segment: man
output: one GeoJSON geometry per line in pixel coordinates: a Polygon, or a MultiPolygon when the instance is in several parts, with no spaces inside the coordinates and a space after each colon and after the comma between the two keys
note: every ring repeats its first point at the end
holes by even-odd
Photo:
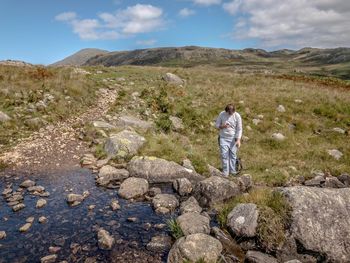
{"type": "Polygon", "coordinates": [[[221,156],[222,166],[222,170],[225,177],[229,177],[229,174],[236,175],[237,173],[236,161],[237,157],[237,149],[241,146],[242,128],[242,120],[240,114],[236,112],[235,106],[232,104],[228,104],[225,108],[225,110],[220,113],[216,121],[216,128],[219,129],[219,143],[221,156]]]}

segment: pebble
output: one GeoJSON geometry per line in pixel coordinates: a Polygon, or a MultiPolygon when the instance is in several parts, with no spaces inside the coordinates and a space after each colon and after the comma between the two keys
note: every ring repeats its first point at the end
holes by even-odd
{"type": "Polygon", "coordinates": [[[46,206],[47,202],[45,199],[39,199],[36,204],[36,208],[41,208],[45,206],[46,206]]]}
{"type": "Polygon", "coordinates": [[[19,231],[22,232],[27,232],[30,228],[32,225],[31,223],[27,223],[25,224],[21,227],[20,227],[19,231]]]}

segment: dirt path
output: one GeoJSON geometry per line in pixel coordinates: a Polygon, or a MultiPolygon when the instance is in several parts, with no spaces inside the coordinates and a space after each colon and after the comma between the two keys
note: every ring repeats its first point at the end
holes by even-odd
{"type": "Polygon", "coordinates": [[[98,100],[94,107],[91,108],[79,116],[70,118],[68,120],[49,125],[25,139],[9,151],[0,156],[0,160],[9,165],[10,169],[5,170],[20,171],[27,173],[46,172],[53,171],[58,169],[63,170],[79,166],[79,161],[81,156],[88,151],[88,144],[78,139],[79,130],[74,127],[78,124],[83,124],[98,119],[107,113],[108,110],[115,100],[117,95],[116,90],[108,89],[100,89],[98,92],[98,100]]]}

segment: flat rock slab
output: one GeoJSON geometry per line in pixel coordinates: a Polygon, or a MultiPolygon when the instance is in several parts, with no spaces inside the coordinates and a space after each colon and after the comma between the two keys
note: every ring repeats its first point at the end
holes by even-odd
{"type": "Polygon", "coordinates": [[[149,157],[145,156],[141,157],[136,155],[128,164],[128,169],[130,176],[142,178],[148,179],[147,180],[152,183],[158,183],[173,182],[175,179],[186,178],[192,181],[197,181],[205,179],[203,177],[192,170],[186,168],[180,165],[175,162],[155,157],[149,157]]]}
{"type": "Polygon", "coordinates": [[[123,159],[136,154],[146,141],[146,139],[134,131],[128,130],[124,130],[118,133],[112,134],[107,139],[104,148],[107,154],[111,158],[116,158],[123,159]]]}
{"type": "Polygon", "coordinates": [[[321,188],[299,186],[285,188],[281,190],[289,202],[292,208],[291,219],[291,230],[293,237],[303,245],[305,249],[324,254],[326,255],[329,261],[340,262],[348,262],[350,255],[350,191],[346,188],[341,189],[321,188]]]}

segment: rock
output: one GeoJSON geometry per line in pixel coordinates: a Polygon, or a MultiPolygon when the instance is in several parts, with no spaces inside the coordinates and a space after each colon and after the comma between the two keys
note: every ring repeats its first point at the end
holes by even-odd
{"type": "Polygon", "coordinates": [[[1,111],[0,112],[0,123],[5,122],[11,120],[11,119],[8,115],[1,111]]]}
{"type": "Polygon", "coordinates": [[[258,251],[248,251],[246,255],[246,257],[244,262],[251,263],[278,263],[277,259],[271,256],[258,251]]]}
{"type": "Polygon", "coordinates": [[[227,226],[236,236],[253,237],[256,235],[256,231],[258,224],[258,219],[259,213],[256,205],[252,203],[247,203],[245,204],[239,204],[233,208],[231,212],[227,215],[227,226]]]}
{"type": "Polygon", "coordinates": [[[169,251],[172,245],[172,239],[170,236],[166,236],[162,235],[163,236],[156,236],[152,237],[151,241],[146,245],[147,250],[148,250],[155,253],[161,253],[169,251]]]}
{"type": "Polygon", "coordinates": [[[13,206],[12,208],[14,212],[16,212],[26,207],[25,204],[21,203],[18,204],[13,206]]]}
{"type": "Polygon", "coordinates": [[[138,197],[142,196],[146,193],[148,192],[149,186],[148,181],[142,178],[129,177],[120,186],[119,192],[118,193],[122,198],[129,199],[138,197]]]}
{"type": "Polygon", "coordinates": [[[69,205],[74,206],[78,205],[89,195],[88,192],[84,192],[83,195],[71,193],[67,195],[67,201],[69,205]]]}
{"type": "Polygon", "coordinates": [[[337,178],[347,187],[349,187],[350,185],[350,175],[345,173],[343,174],[342,174],[337,178]]]}
{"type": "Polygon", "coordinates": [[[181,79],[181,78],[174,74],[170,73],[166,73],[163,77],[163,81],[164,80],[167,82],[171,84],[178,85],[182,85],[184,84],[184,80],[181,79]]]}
{"type": "Polygon", "coordinates": [[[326,177],[325,180],[326,180],[324,186],[324,187],[331,188],[344,188],[346,187],[342,182],[338,180],[338,178],[331,176],[330,177],[326,177]]]}
{"type": "Polygon", "coordinates": [[[115,211],[120,209],[120,205],[118,201],[116,200],[112,200],[110,205],[112,210],[115,211]]]}
{"type": "Polygon", "coordinates": [[[32,225],[31,223],[28,223],[24,224],[24,225],[20,227],[19,231],[22,232],[27,232],[30,228],[32,225]]]}
{"type": "Polygon", "coordinates": [[[117,127],[109,123],[102,121],[93,121],[92,124],[94,127],[104,129],[111,130],[109,129],[114,129],[117,127]]]}
{"type": "Polygon", "coordinates": [[[186,168],[187,169],[195,171],[195,170],[194,166],[193,166],[191,161],[188,159],[184,159],[182,163],[182,166],[186,168]]]}
{"type": "Polygon", "coordinates": [[[129,177],[129,172],[125,169],[117,169],[109,165],[105,165],[100,169],[98,177],[96,182],[97,182],[98,185],[106,186],[111,183],[113,183],[121,181],[129,177]]]}
{"type": "Polygon", "coordinates": [[[257,125],[263,121],[259,119],[253,119],[252,122],[254,125],[257,125]]]}
{"type": "Polygon", "coordinates": [[[0,240],[7,238],[5,237],[7,236],[5,231],[0,231],[0,240]]]}
{"type": "Polygon", "coordinates": [[[332,129],[333,131],[341,134],[345,134],[346,131],[344,129],[337,127],[336,127],[332,129]]]}
{"type": "Polygon", "coordinates": [[[138,151],[143,145],[147,140],[134,131],[124,130],[115,134],[111,134],[109,138],[107,138],[104,148],[109,158],[118,158],[123,159],[135,155],[138,151]]]}
{"type": "Polygon", "coordinates": [[[194,195],[197,200],[201,206],[211,206],[218,203],[228,199],[236,196],[240,194],[240,190],[239,186],[235,183],[225,178],[217,176],[212,176],[200,182],[195,186],[194,195]]]}
{"type": "Polygon", "coordinates": [[[137,220],[137,218],[135,217],[130,217],[126,219],[130,222],[136,222],[137,220]]]}
{"type": "Polygon", "coordinates": [[[115,240],[106,230],[102,229],[101,228],[98,232],[97,237],[98,235],[98,245],[100,249],[107,250],[111,250],[113,245],[114,245],[115,241],[115,240]]]}
{"type": "Polygon", "coordinates": [[[346,188],[341,189],[319,188],[298,186],[285,188],[282,191],[289,203],[292,209],[291,216],[291,223],[290,230],[294,238],[307,250],[326,255],[326,261],[339,262],[346,262],[350,257],[350,231],[348,227],[350,223],[350,211],[348,205],[350,201],[350,191],[346,188]]]}
{"type": "Polygon", "coordinates": [[[61,249],[61,247],[55,246],[56,247],[50,246],[49,248],[49,252],[53,254],[57,254],[61,249]]]}
{"type": "Polygon", "coordinates": [[[184,129],[184,125],[183,124],[182,119],[179,118],[175,116],[170,116],[169,118],[172,124],[173,130],[177,132],[182,131],[184,129]]]}
{"type": "Polygon", "coordinates": [[[160,188],[156,187],[151,187],[149,190],[148,195],[151,197],[153,197],[157,195],[157,194],[161,194],[162,192],[160,188]]]}
{"type": "Polygon", "coordinates": [[[343,156],[343,153],[336,149],[330,149],[332,150],[327,150],[327,153],[335,159],[338,160],[343,156]]]}
{"type": "Polygon", "coordinates": [[[174,196],[176,195],[168,194],[159,194],[155,196],[152,201],[154,208],[156,209],[161,207],[166,208],[170,210],[175,210],[176,207],[178,207],[179,203],[178,199],[174,196]]]}
{"type": "Polygon", "coordinates": [[[241,191],[244,192],[250,189],[253,185],[253,183],[252,176],[248,174],[243,174],[237,178],[237,182],[239,186],[241,191]]]}
{"type": "Polygon", "coordinates": [[[301,261],[294,259],[296,260],[290,260],[283,263],[303,263],[301,261]]]}
{"type": "Polygon", "coordinates": [[[174,181],[173,184],[174,189],[178,192],[180,196],[184,196],[189,194],[191,193],[193,189],[192,184],[187,178],[179,178],[174,181]]]}
{"type": "Polygon", "coordinates": [[[57,255],[53,254],[55,255],[48,255],[44,257],[43,257],[40,259],[41,263],[52,263],[56,262],[57,258],[57,255]]]}
{"type": "Polygon", "coordinates": [[[20,185],[21,187],[26,188],[30,187],[35,186],[35,182],[31,180],[27,180],[23,181],[20,185]]]}
{"type": "Polygon", "coordinates": [[[40,193],[45,191],[45,188],[42,186],[32,186],[30,187],[29,187],[26,189],[30,192],[36,192],[40,193]]]}
{"type": "Polygon", "coordinates": [[[3,196],[6,196],[12,193],[13,190],[12,189],[8,187],[9,188],[5,188],[2,193],[3,196]]]}
{"type": "Polygon", "coordinates": [[[303,102],[301,99],[295,99],[294,102],[299,104],[303,102]]]}
{"type": "Polygon", "coordinates": [[[201,213],[202,209],[199,205],[197,200],[192,196],[185,201],[181,203],[180,208],[180,212],[181,214],[188,213],[201,213]]]}
{"type": "Polygon", "coordinates": [[[210,165],[208,165],[208,168],[210,176],[223,176],[223,173],[218,169],[210,165]]]}
{"type": "Polygon", "coordinates": [[[39,199],[36,204],[36,208],[41,208],[45,206],[46,206],[47,202],[45,199],[39,199]]]}
{"type": "Polygon", "coordinates": [[[304,182],[305,185],[308,186],[317,186],[319,187],[325,183],[325,179],[324,176],[318,175],[311,179],[304,182]]]}
{"type": "Polygon", "coordinates": [[[222,246],[220,242],[216,239],[208,235],[201,233],[190,235],[178,239],[171,249],[168,256],[167,263],[177,263],[186,261],[189,262],[196,262],[200,260],[204,262],[217,262],[222,250],[222,246]]]}
{"type": "Polygon", "coordinates": [[[286,111],[285,107],[282,105],[280,105],[277,107],[277,111],[282,113],[286,111]]]}
{"type": "Polygon", "coordinates": [[[193,213],[189,212],[190,213],[185,213],[179,216],[176,220],[183,233],[185,236],[193,234],[200,233],[209,234],[210,232],[210,219],[197,213],[193,213]]]}
{"type": "Polygon", "coordinates": [[[130,127],[135,128],[139,128],[145,130],[146,130],[150,129],[154,127],[154,123],[153,122],[145,121],[133,116],[120,116],[116,122],[115,123],[115,124],[117,127],[126,128],[130,127]]]}
{"type": "Polygon", "coordinates": [[[170,213],[172,211],[170,209],[163,207],[157,207],[159,208],[155,208],[157,209],[155,210],[157,214],[164,214],[162,215],[170,213]]]}
{"type": "Polygon", "coordinates": [[[271,137],[273,140],[278,141],[284,141],[286,138],[283,134],[279,133],[273,133],[271,137]]]}
{"type": "Polygon", "coordinates": [[[28,217],[26,220],[27,223],[31,223],[32,224],[34,222],[35,218],[33,217],[28,217]]]}
{"type": "Polygon", "coordinates": [[[181,178],[186,178],[190,180],[197,181],[203,179],[203,177],[199,175],[192,170],[186,168],[172,161],[168,161],[160,158],[154,157],[146,157],[135,156],[128,164],[128,169],[130,176],[142,178],[146,179],[152,183],[157,183],[172,182],[176,179],[181,178]]]}
{"type": "Polygon", "coordinates": [[[41,222],[42,224],[47,222],[47,218],[44,216],[40,216],[38,220],[40,224],[41,222]]]}

